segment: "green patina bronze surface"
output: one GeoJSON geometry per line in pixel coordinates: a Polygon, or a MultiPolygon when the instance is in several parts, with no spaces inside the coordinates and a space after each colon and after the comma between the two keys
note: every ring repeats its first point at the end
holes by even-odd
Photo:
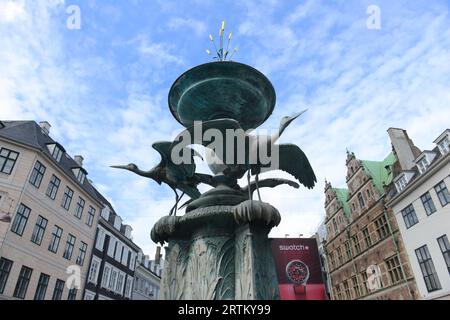
{"type": "Polygon", "coordinates": [[[205,63],[195,67],[182,74],[173,84],[169,93],[169,106],[172,113],[179,122],[186,127],[191,126],[195,120],[203,121],[226,118],[237,120],[244,130],[258,127],[270,116],[274,108],[276,99],[275,91],[270,81],[259,71],[247,65],[229,61],[205,63]]]}

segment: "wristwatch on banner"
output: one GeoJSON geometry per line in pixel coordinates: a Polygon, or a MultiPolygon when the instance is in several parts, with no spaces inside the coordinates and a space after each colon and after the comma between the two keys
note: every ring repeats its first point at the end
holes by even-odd
{"type": "Polygon", "coordinates": [[[294,292],[297,294],[306,294],[306,284],[310,275],[308,266],[302,261],[298,260],[292,260],[287,264],[286,269],[286,273],[287,277],[294,285],[294,292]]]}

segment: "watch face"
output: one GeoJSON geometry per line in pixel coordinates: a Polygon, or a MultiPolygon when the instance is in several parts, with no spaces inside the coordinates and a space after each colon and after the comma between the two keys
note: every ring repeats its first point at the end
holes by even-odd
{"type": "Polygon", "coordinates": [[[286,269],[286,274],[289,280],[293,283],[297,285],[304,284],[306,283],[309,277],[309,270],[307,265],[303,262],[299,260],[292,260],[287,264],[286,269]]]}

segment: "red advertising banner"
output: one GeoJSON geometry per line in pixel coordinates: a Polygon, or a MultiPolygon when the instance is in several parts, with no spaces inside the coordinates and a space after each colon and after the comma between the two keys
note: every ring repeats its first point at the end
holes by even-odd
{"type": "Polygon", "coordinates": [[[317,244],[315,239],[305,238],[272,238],[271,243],[272,249],[278,280],[280,295],[281,300],[326,300],[327,298],[325,286],[323,280],[318,249],[317,244]]]}

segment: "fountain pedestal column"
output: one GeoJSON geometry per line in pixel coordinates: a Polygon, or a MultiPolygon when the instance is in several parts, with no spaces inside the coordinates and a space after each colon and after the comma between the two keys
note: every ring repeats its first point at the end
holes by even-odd
{"type": "Polygon", "coordinates": [[[278,210],[269,204],[256,201],[245,201],[233,206],[221,205],[194,209],[179,217],[166,216],[159,220],[152,230],[152,239],[158,242],[167,241],[169,245],[166,249],[165,264],[162,278],[160,299],[198,299],[202,300],[243,299],[279,299],[279,295],[274,263],[268,238],[269,231],[280,222],[280,216],[278,210]]]}

